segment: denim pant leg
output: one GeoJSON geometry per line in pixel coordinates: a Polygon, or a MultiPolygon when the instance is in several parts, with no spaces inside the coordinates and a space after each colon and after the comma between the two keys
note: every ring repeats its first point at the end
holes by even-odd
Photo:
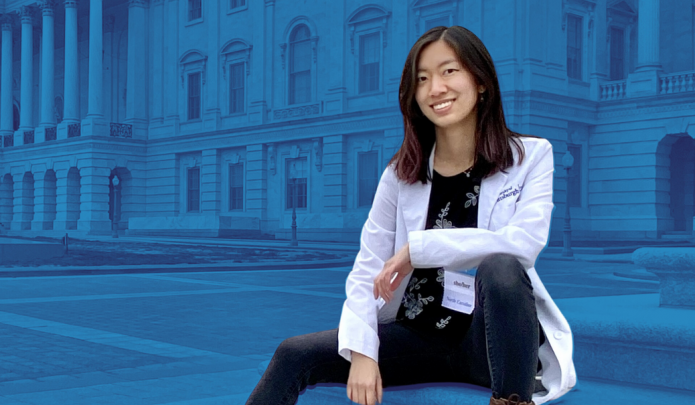
{"type": "Polygon", "coordinates": [[[538,362],[539,328],[532,286],[531,282],[524,268],[515,257],[505,254],[495,254],[484,259],[477,269],[476,280],[476,304],[470,329],[461,343],[460,350],[461,361],[458,365],[463,373],[463,379],[482,386],[490,387],[495,398],[506,398],[515,393],[520,396],[521,401],[530,401],[535,387],[535,378],[538,362]]]}
{"type": "MultiPolygon", "coordinates": [[[[338,329],[288,338],[280,344],[263,376],[247,401],[246,405],[266,404],[289,405],[295,404],[301,391],[309,385],[320,383],[347,383],[351,363],[338,355],[338,329]]],[[[379,325],[380,348],[379,353],[379,365],[383,387],[442,381],[452,381],[453,372],[450,366],[450,351],[441,343],[421,335],[398,323],[379,325]]]]}

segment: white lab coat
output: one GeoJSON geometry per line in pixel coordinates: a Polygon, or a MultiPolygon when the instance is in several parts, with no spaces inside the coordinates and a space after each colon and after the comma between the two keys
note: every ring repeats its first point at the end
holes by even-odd
{"type": "MultiPolygon", "coordinates": [[[[515,165],[482,180],[479,197],[478,228],[444,229],[425,230],[431,182],[408,184],[398,179],[391,165],[385,170],[380,180],[369,216],[362,230],[360,249],[346,283],[347,298],[343,307],[339,328],[339,353],[350,362],[352,350],[378,361],[379,341],[377,331],[377,323],[389,323],[394,321],[410,276],[404,279],[388,304],[373,299],[373,281],[385,264],[406,242],[410,243],[411,264],[416,268],[442,267],[449,271],[475,269],[486,256],[495,253],[507,253],[516,256],[526,269],[532,283],[538,318],[548,340],[539,348],[539,356],[542,366],[542,382],[548,391],[545,395],[534,395],[533,400],[538,404],[557,398],[569,391],[576,383],[576,374],[572,358],[573,342],[569,325],[543,285],[534,267],[537,256],[547,243],[553,206],[552,202],[554,162],[551,144],[543,138],[521,138],[525,151],[524,162],[519,166],[517,150],[512,146],[515,165]]],[[[434,164],[434,147],[429,160],[430,175],[434,164]]]]}

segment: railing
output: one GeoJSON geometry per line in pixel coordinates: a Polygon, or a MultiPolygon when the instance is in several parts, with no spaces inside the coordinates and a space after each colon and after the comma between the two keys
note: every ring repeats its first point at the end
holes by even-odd
{"type": "Polygon", "coordinates": [[[110,123],[110,136],[115,137],[132,138],[132,125],[128,124],[114,123],[110,123]]]}
{"type": "Polygon", "coordinates": [[[660,76],[660,94],[668,94],[686,92],[695,91],[695,72],[684,72],[680,73],[660,76]]]}
{"type": "Polygon", "coordinates": [[[6,147],[10,147],[14,146],[14,135],[5,135],[3,141],[3,146],[6,147]]]}
{"type": "Polygon", "coordinates": [[[68,138],[78,137],[81,136],[81,123],[75,123],[73,124],[69,124],[68,127],[68,138]]]}
{"type": "Polygon", "coordinates": [[[615,100],[626,98],[627,80],[620,80],[618,81],[605,82],[600,84],[600,101],[615,100]]]}
{"type": "Polygon", "coordinates": [[[33,130],[29,130],[31,131],[24,131],[23,134],[23,144],[33,144],[34,142],[34,135],[35,131],[33,130]]]}
{"type": "Polygon", "coordinates": [[[49,141],[58,139],[57,138],[57,127],[46,127],[45,132],[45,141],[49,141]]]}

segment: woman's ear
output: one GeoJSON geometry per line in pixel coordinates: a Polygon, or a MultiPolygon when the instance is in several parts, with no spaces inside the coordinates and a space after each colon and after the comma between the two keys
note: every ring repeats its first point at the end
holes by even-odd
{"type": "Polygon", "coordinates": [[[483,94],[486,90],[484,86],[479,86],[478,91],[478,92],[482,94],[482,92],[483,94]]]}

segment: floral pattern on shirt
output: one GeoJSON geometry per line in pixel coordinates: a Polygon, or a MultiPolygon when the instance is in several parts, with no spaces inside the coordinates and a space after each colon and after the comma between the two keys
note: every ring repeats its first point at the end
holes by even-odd
{"type": "Polygon", "coordinates": [[[440,282],[442,287],[446,286],[445,285],[445,271],[443,268],[439,268],[437,271],[438,278],[437,276],[436,281],[439,282],[440,282]]]}
{"type": "MultiPolygon", "coordinates": [[[[477,205],[477,203],[480,191],[480,186],[476,185],[475,187],[474,185],[474,193],[470,193],[470,192],[466,193],[466,196],[470,199],[465,202],[465,208],[469,208],[472,204],[473,206],[477,205]]],[[[447,206],[448,208],[448,203],[447,206]]]]}
{"type": "Polygon", "coordinates": [[[417,278],[413,277],[409,282],[408,291],[404,294],[402,303],[406,309],[405,316],[412,320],[423,311],[424,305],[434,301],[434,296],[426,297],[422,297],[420,293],[417,293],[417,298],[415,298],[415,290],[419,290],[421,284],[427,283],[427,278],[424,278],[418,282],[417,278]]]}
{"type": "Polygon", "coordinates": [[[450,207],[450,202],[448,202],[444,208],[442,208],[437,220],[436,221],[432,229],[451,229],[455,228],[452,223],[452,221],[450,221],[445,218],[448,214],[450,207]]]}

